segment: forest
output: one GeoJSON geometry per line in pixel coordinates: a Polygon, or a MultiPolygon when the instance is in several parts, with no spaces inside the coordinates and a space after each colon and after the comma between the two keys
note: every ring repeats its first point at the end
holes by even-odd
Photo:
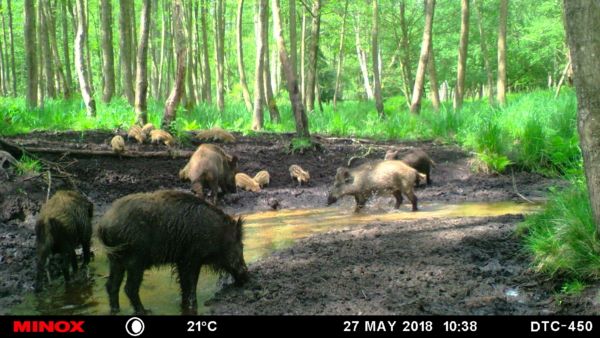
{"type": "MultiPolygon", "coordinates": [[[[119,198],[165,198],[155,209],[177,215],[175,196],[160,195],[160,190],[193,193],[218,219],[222,213],[245,218],[242,262],[251,278],[241,289],[224,286],[214,273],[187,271],[189,265],[173,262],[183,280],[178,291],[166,268],[152,273],[126,268],[127,284],[138,272],[141,298],[156,314],[203,313],[226,314],[469,314],[473,315],[597,314],[600,270],[600,140],[598,136],[597,60],[600,8],[592,1],[524,0],[85,0],[0,0],[0,239],[0,275],[7,277],[0,287],[0,314],[103,314],[119,311],[119,279],[108,233],[95,229],[121,224],[108,216],[120,212],[119,198]],[[55,196],[65,189],[77,191],[93,208],[93,218],[92,259],[87,276],[73,276],[78,288],[67,290],[69,267],[48,266],[49,281],[42,281],[43,237],[38,229],[55,196]],[[204,172],[208,158],[218,158],[218,179],[204,172]],[[387,176],[381,182],[372,178],[381,170],[392,170],[402,184],[387,176]],[[73,308],[57,295],[63,293],[78,297],[73,308]],[[164,299],[180,296],[181,309],[164,299]],[[151,288],[159,288],[168,297],[154,297],[151,288]],[[41,294],[30,294],[38,285],[48,284],[41,294]],[[324,268],[312,260],[329,256],[324,268]],[[90,306],[89,295],[103,299],[90,306]],[[397,162],[400,167],[379,169],[397,162]]],[[[237,285],[244,278],[237,268],[212,266],[231,273],[237,285]]],[[[145,313],[140,301],[126,294],[135,313],[145,313]]],[[[91,261],[85,243],[76,260],[91,261]]]]}

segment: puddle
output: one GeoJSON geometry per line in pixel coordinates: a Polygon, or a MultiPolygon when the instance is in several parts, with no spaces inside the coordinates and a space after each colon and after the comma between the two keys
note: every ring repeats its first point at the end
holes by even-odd
{"type": "MultiPolygon", "coordinates": [[[[431,204],[424,203],[419,205],[420,212],[407,212],[406,205],[399,210],[379,209],[371,207],[358,214],[353,213],[351,209],[342,209],[338,207],[272,211],[244,215],[245,226],[244,253],[247,265],[277,250],[291,246],[297,239],[332,230],[372,223],[390,222],[406,220],[460,217],[489,217],[510,214],[526,214],[540,209],[541,205],[524,204],[512,202],[494,202],[492,203],[431,204]]],[[[108,263],[101,246],[94,241],[95,255],[88,272],[89,278],[80,278],[80,282],[75,282],[67,289],[61,283],[61,277],[42,293],[28,295],[22,303],[11,309],[11,315],[67,315],[71,314],[94,315],[107,315],[109,310],[108,299],[104,287],[108,274],[108,263]]],[[[144,305],[157,315],[170,314],[180,314],[179,286],[169,267],[146,270],[140,292],[140,296],[144,305]]],[[[207,308],[201,306],[218,290],[217,281],[219,277],[208,271],[202,271],[198,285],[198,295],[199,313],[207,312],[207,308]]],[[[123,291],[124,282],[119,295],[123,314],[127,315],[133,312],[123,291]]],[[[508,290],[507,297],[514,297],[512,290],[508,290]]]]}

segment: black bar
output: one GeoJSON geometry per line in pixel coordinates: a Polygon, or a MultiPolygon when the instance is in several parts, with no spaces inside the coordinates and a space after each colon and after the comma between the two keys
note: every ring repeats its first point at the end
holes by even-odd
{"type": "Polygon", "coordinates": [[[308,336],[315,335],[326,335],[326,337],[391,336],[430,337],[486,337],[499,334],[527,335],[529,337],[544,337],[597,336],[600,331],[600,317],[596,316],[135,316],[12,316],[0,317],[0,337],[63,336],[116,338],[121,337],[132,337],[126,330],[127,322],[131,332],[135,334],[143,327],[140,337],[160,336],[165,337],[213,337],[270,333],[308,336]]]}

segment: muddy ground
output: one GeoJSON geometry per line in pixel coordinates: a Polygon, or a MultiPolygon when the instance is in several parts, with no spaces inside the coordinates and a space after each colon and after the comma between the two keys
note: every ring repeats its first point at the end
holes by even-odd
{"type": "MultiPolygon", "coordinates": [[[[560,283],[547,281],[530,270],[529,259],[514,231],[522,215],[489,218],[459,218],[379,223],[347,228],[309,237],[250,266],[251,282],[241,289],[227,287],[210,301],[212,312],[219,314],[562,314],[599,314],[598,287],[590,287],[583,295],[566,297],[558,294],[560,283]]],[[[390,145],[406,149],[421,147],[438,163],[432,173],[433,185],[416,191],[420,202],[444,202],[521,200],[516,191],[530,200],[543,200],[548,188],[563,183],[536,174],[518,171],[513,176],[478,174],[472,172],[473,161],[470,155],[455,146],[430,142],[386,142],[316,137],[322,146],[319,151],[289,154],[290,135],[266,134],[252,137],[239,136],[236,142],[221,146],[239,157],[239,170],[252,175],[264,168],[271,173],[271,185],[260,193],[242,192],[226,196],[219,203],[229,214],[269,210],[277,202],[279,208],[308,208],[325,206],[327,192],[337,168],[354,156],[369,153],[368,158],[381,158],[390,145]],[[311,181],[308,186],[298,187],[289,177],[288,166],[298,164],[310,171],[311,181]]],[[[0,314],[5,313],[33,289],[35,238],[33,231],[35,216],[47,194],[48,183],[44,176],[32,174],[18,177],[8,169],[9,179],[0,171],[0,314]]],[[[44,160],[60,164],[80,190],[94,202],[97,215],[101,215],[113,200],[130,193],[169,188],[188,190],[189,185],[178,180],[177,172],[186,162],[186,158],[123,158],[101,155],[37,153],[44,160]]],[[[111,134],[106,132],[36,133],[8,138],[11,142],[34,147],[73,150],[108,151],[111,134]]],[[[129,149],[142,152],[165,150],[162,146],[127,144],[129,149]]],[[[391,197],[376,197],[369,203],[391,209],[393,203],[391,197]]],[[[51,193],[62,186],[69,186],[60,177],[52,178],[51,193]]],[[[352,209],[354,202],[351,197],[337,203],[352,209]]],[[[178,149],[193,151],[196,145],[190,144],[178,149]]],[[[401,207],[408,213],[409,204],[401,207]]]]}

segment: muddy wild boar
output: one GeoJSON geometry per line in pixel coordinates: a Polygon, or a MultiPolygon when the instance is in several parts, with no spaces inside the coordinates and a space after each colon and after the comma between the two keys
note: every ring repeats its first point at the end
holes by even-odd
{"type": "Polygon", "coordinates": [[[151,143],[158,143],[163,142],[166,146],[171,147],[175,144],[175,140],[171,134],[163,130],[157,129],[150,131],[151,143]]]}
{"type": "Polygon", "coordinates": [[[403,194],[412,202],[412,211],[417,211],[417,198],[414,193],[414,186],[418,176],[424,176],[411,167],[400,161],[395,160],[383,161],[379,160],[363,164],[355,168],[340,167],[337,171],[334,182],[334,184],[329,193],[327,203],[329,205],[333,204],[340,198],[347,195],[353,195],[356,202],[355,213],[364,207],[369,197],[374,193],[391,192],[396,199],[395,209],[399,208],[402,203],[403,198],[403,194]]]}
{"type": "Polygon", "coordinates": [[[235,176],[236,187],[241,188],[246,191],[259,192],[261,191],[259,184],[252,178],[246,174],[242,173],[237,173],[235,176]]]}
{"type": "Polygon", "coordinates": [[[150,136],[150,132],[156,129],[152,123],[146,123],[141,129],[145,136],[148,137],[150,136]]]}
{"type": "Polygon", "coordinates": [[[270,175],[267,170],[264,170],[260,171],[255,175],[253,179],[258,183],[261,188],[262,188],[265,186],[269,185],[270,181],[270,175]]]}
{"type": "Polygon", "coordinates": [[[119,312],[119,290],[126,271],[127,275],[125,291],[136,313],[142,314],[146,312],[139,297],[139,290],[145,270],[155,266],[171,264],[177,272],[181,290],[182,306],[183,313],[195,313],[197,308],[196,289],[200,271],[202,266],[207,266],[220,273],[228,273],[232,275],[236,285],[242,285],[248,278],[248,271],[243,257],[242,230],[242,218],[235,219],[193,194],[171,190],[163,190],[155,192],[132,194],[116,200],[98,223],[97,235],[106,248],[109,262],[109,275],[106,287],[112,314],[119,312]]]}
{"type": "Polygon", "coordinates": [[[143,132],[141,127],[137,125],[134,125],[129,129],[128,134],[128,138],[132,138],[136,140],[140,144],[145,142],[146,140],[146,134],[143,132]]]}
{"type": "MultiPolygon", "coordinates": [[[[431,168],[435,166],[435,162],[430,158],[426,152],[418,148],[413,150],[401,157],[398,150],[388,150],[385,156],[385,160],[400,160],[418,171],[426,176],[426,181],[427,185],[431,185],[431,177],[430,179],[431,168]]],[[[419,185],[419,181],[417,181],[417,186],[419,185]]]]}
{"type": "Polygon", "coordinates": [[[55,193],[42,207],[35,226],[37,254],[37,273],[35,285],[35,290],[39,291],[42,289],[46,273],[46,261],[52,253],[61,254],[62,258],[61,268],[66,282],[70,281],[69,265],[71,265],[73,272],[77,272],[78,267],[75,249],[81,244],[83,255],[83,267],[90,262],[90,244],[92,233],[93,204],[79,192],[62,190],[55,193]]]}
{"type": "Polygon", "coordinates": [[[308,183],[310,179],[310,175],[308,171],[303,170],[299,165],[294,164],[289,167],[290,178],[291,176],[292,180],[298,180],[298,186],[301,186],[303,182],[304,184],[308,183]]]}
{"type": "Polygon", "coordinates": [[[227,131],[219,127],[215,127],[210,129],[200,131],[196,134],[196,138],[199,140],[217,141],[224,142],[235,142],[235,138],[232,134],[227,131]]]}
{"type": "Polygon", "coordinates": [[[115,135],[111,140],[111,145],[113,152],[114,152],[120,155],[121,154],[125,151],[125,142],[122,136],[118,135],[115,135]]]}
{"type": "Polygon", "coordinates": [[[204,197],[203,188],[209,187],[212,193],[213,202],[216,206],[218,192],[220,188],[223,193],[236,193],[235,175],[237,168],[237,157],[226,154],[219,146],[211,144],[202,144],[196,150],[184,168],[180,171],[179,176],[189,179],[192,184],[192,189],[199,197],[204,197]]]}

